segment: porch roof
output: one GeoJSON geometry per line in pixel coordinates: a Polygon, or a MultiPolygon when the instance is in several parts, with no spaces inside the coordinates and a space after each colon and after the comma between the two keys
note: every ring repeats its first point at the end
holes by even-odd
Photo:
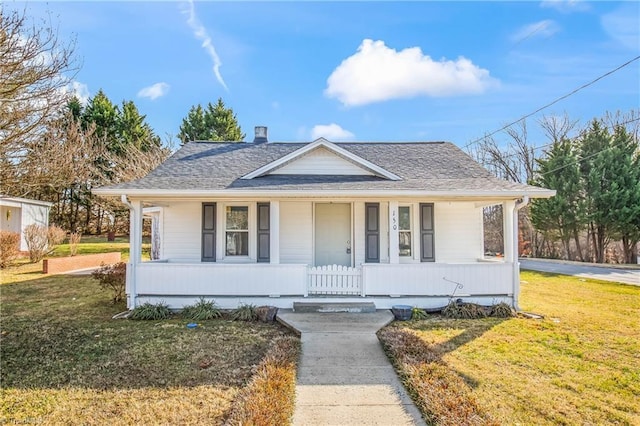
{"type": "Polygon", "coordinates": [[[400,180],[392,180],[377,176],[337,175],[269,175],[246,179],[242,177],[307,145],[306,143],[265,143],[261,144],[243,143],[191,142],[186,144],[156,169],[143,178],[134,181],[96,189],[95,193],[102,195],[159,195],[194,196],[212,194],[259,194],[318,192],[326,194],[370,193],[423,194],[459,196],[513,196],[550,197],[556,191],[502,180],[495,177],[455,145],[447,142],[376,143],[366,142],[335,144],[343,149],[398,176],[400,180]]]}

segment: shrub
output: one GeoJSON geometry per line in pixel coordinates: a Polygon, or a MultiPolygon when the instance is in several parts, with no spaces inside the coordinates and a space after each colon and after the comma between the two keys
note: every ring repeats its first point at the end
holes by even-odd
{"type": "Polygon", "coordinates": [[[13,260],[18,256],[19,252],[20,237],[19,233],[17,233],[6,231],[0,231],[0,268],[4,268],[10,265],[13,260]]]}
{"type": "Polygon", "coordinates": [[[231,317],[232,320],[249,321],[253,321],[257,320],[256,306],[251,304],[240,304],[239,307],[232,312],[231,317]]]}
{"type": "Polygon", "coordinates": [[[135,308],[134,308],[128,318],[132,320],[160,320],[169,318],[172,314],[172,313],[167,304],[163,302],[159,302],[155,304],[149,303],[151,302],[147,302],[135,308]]]}
{"type": "Polygon", "coordinates": [[[412,314],[411,319],[414,320],[423,320],[428,318],[428,316],[425,310],[415,307],[412,310],[412,314]]]}
{"type": "Polygon", "coordinates": [[[61,228],[56,226],[47,227],[42,225],[34,224],[30,224],[24,230],[24,237],[28,248],[30,261],[33,263],[38,262],[44,258],[48,254],[54,251],[57,245],[61,244],[66,235],[65,231],[61,228]]]}
{"type": "Polygon", "coordinates": [[[277,338],[258,368],[248,385],[241,390],[232,407],[231,413],[225,424],[234,426],[247,425],[290,425],[294,410],[296,370],[296,363],[299,356],[300,341],[296,338],[290,336],[277,338]]]}
{"type": "Polygon", "coordinates": [[[515,312],[513,308],[505,302],[501,302],[492,306],[489,314],[491,317],[506,318],[515,317],[515,312]]]}
{"type": "Polygon", "coordinates": [[[78,232],[74,232],[69,235],[69,244],[70,256],[74,256],[77,254],[78,246],[80,242],[82,234],[78,232]]]}
{"type": "Polygon", "coordinates": [[[102,264],[100,269],[97,270],[92,273],[92,277],[99,281],[100,288],[111,290],[113,295],[112,300],[113,304],[123,301],[125,297],[126,285],[126,265],[123,261],[112,265],[106,265],[102,264]]]}
{"type": "Polygon", "coordinates": [[[197,321],[219,318],[223,315],[217,306],[216,307],[215,301],[208,301],[203,298],[205,297],[200,297],[198,301],[193,305],[184,306],[181,313],[183,317],[197,321]]]}
{"type": "Polygon", "coordinates": [[[477,304],[471,303],[459,303],[455,301],[451,301],[442,311],[443,316],[448,318],[459,319],[474,319],[483,318],[487,317],[487,312],[484,307],[477,304]]]}

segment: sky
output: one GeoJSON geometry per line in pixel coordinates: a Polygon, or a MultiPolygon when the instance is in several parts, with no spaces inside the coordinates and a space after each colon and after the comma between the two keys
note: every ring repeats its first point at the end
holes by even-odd
{"type": "MultiPolygon", "coordinates": [[[[640,99],[640,2],[602,2],[545,0],[512,2],[363,2],[190,2],[5,2],[5,7],[24,9],[37,26],[44,19],[54,24],[63,40],[76,39],[76,55],[82,65],[70,87],[85,101],[102,89],[114,103],[133,100],[157,134],[164,139],[175,137],[191,106],[216,102],[219,97],[235,112],[248,141],[253,140],[254,126],[268,126],[269,141],[310,141],[322,136],[332,141],[450,141],[462,147],[538,109],[630,61],[628,65],[528,118],[529,137],[533,146],[547,143],[537,123],[542,117],[567,115],[583,124],[608,112],[638,110],[640,99]]],[[[494,135],[498,141],[509,140],[503,132],[494,135]]]]}

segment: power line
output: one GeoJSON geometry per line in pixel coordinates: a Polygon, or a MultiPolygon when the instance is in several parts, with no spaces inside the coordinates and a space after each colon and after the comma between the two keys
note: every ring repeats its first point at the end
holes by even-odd
{"type": "Polygon", "coordinates": [[[530,113],[525,115],[510,123],[492,132],[474,140],[466,144],[463,148],[464,149],[483,140],[484,139],[504,130],[517,123],[569,97],[581,90],[592,85],[602,79],[629,65],[640,58],[640,55],[609,71],[604,74],[564,95],[541,107],[530,113]]]}
{"type": "MultiPolygon", "coordinates": [[[[601,153],[617,147],[623,143],[624,139],[615,144],[611,145],[587,156],[582,158],[577,159],[576,161],[572,162],[551,170],[544,173],[539,173],[540,176],[548,175],[548,174],[556,172],[570,166],[578,164],[601,153]]],[[[608,126],[604,128],[606,128],[618,126],[626,124],[640,120],[640,117],[623,123],[617,123],[612,126],[608,126]]]]}

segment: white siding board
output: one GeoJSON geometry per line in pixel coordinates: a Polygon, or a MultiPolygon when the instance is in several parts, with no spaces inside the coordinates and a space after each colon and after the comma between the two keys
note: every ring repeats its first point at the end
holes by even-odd
{"type": "Polygon", "coordinates": [[[359,201],[353,203],[354,218],[353,219],[353,229],[354,241],[352,245],[354,260],[354,265],[360,265],[365,262],[365,203],[359,201]]]}
{"type": "MultiPolygon", "coordinates": [[[[202,202],[176,202],[165,208],[162,228],[164,234],[162,240],[164,257],[170,259],[196,261],[201,261],[201,252],[202,202]]],[[[218,210],[217,214],[221,214],[218,210]]]]}
{"type": "Polygon", "coordinates": [[[273,171],[269,174],[276,175],[302,175],[306,174],[325,175],[374,175],[371,172],[358,166],[351,162],[344,159],[324,148],[319,148],[273,171]]]}
{"type": "Polygon", "coordinates": [[[436,262],[463,262],[474,261],[482,257],[480,249],[483,236],[482,231],[482,216],[478,212],[481,208],[476,208],[473,202],[441,202],[434,205],[435,235],[435,252],[436,262]]]}
{"type": "Polygon", "coordinates": [[[313,219],[312,210],[313,204],[310,202],[286,202],[282,201],[280,205],[280,263],[285,264],[313,264],[313,219]]]}

